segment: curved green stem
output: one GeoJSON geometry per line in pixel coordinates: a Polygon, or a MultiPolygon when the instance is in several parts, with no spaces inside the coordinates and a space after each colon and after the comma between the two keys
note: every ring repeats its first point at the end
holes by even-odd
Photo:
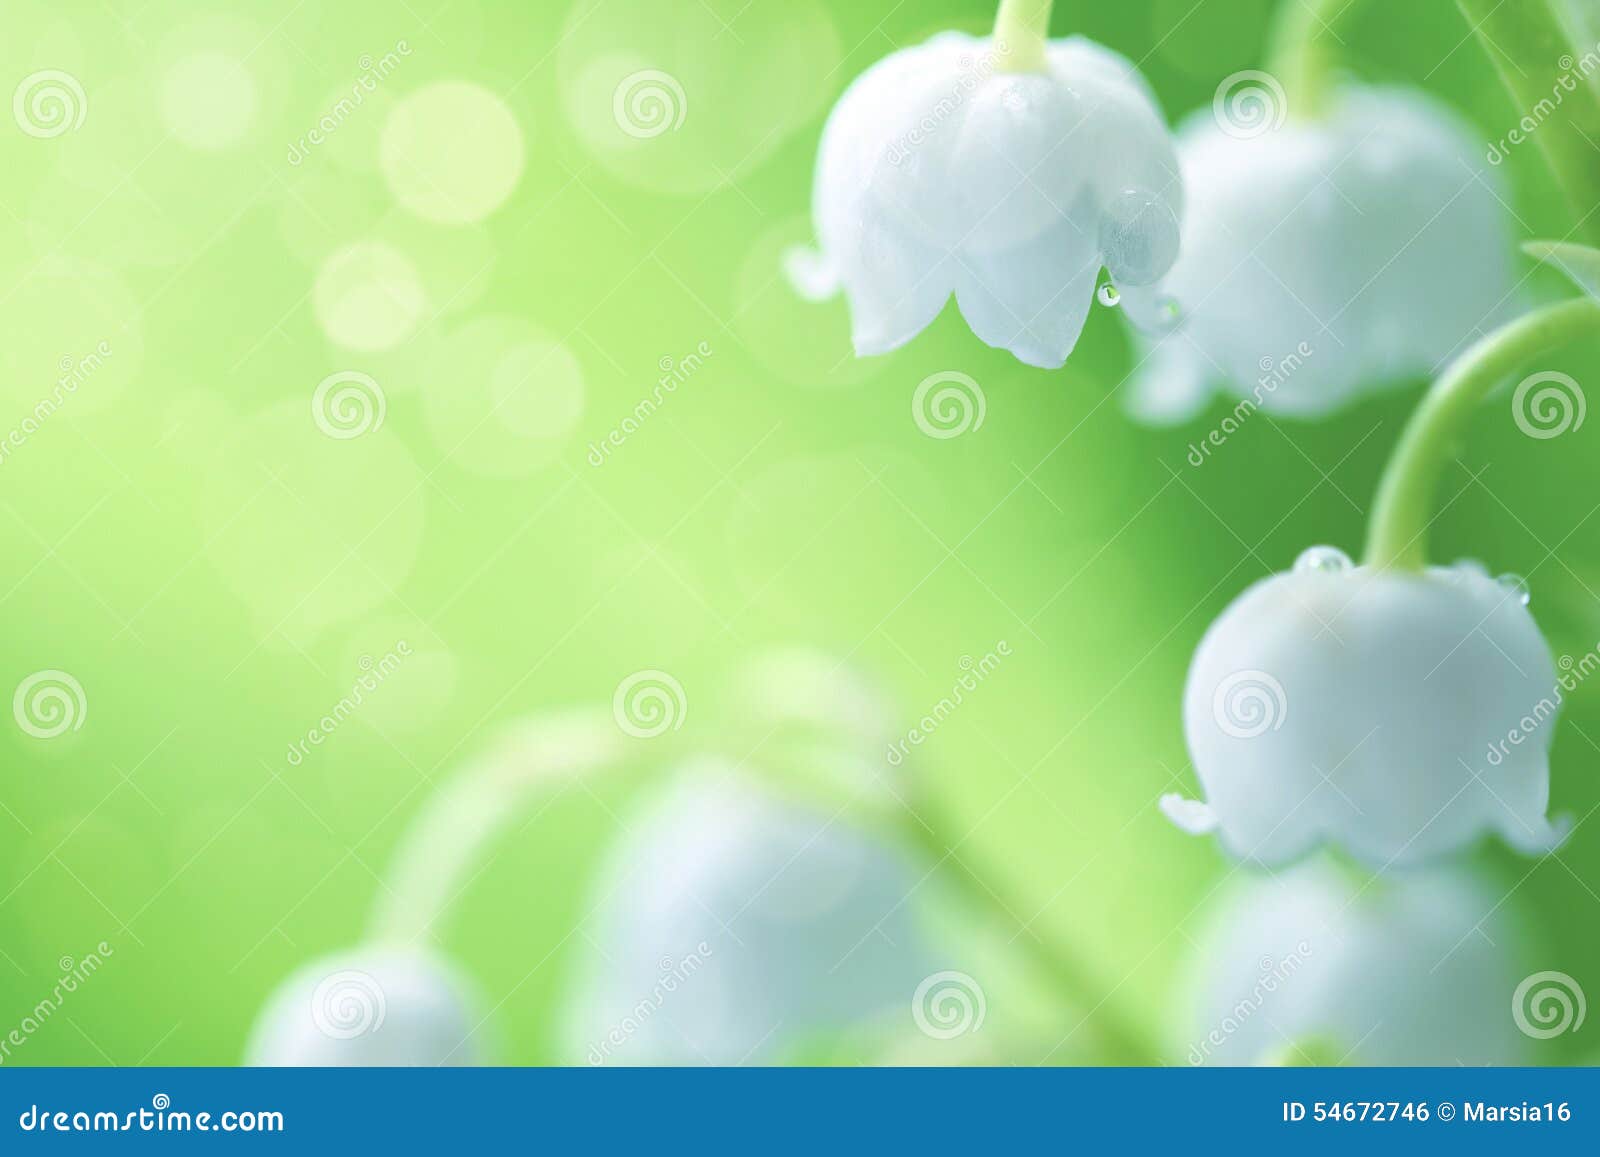
{"type": "Polygon", "coordinates": [[[996,69],[1005,72],[1042,72],[1047,70],[1045,46],[1053,0],[1001,0],[992,37],[996,48],[996,69]]]}
{"type": "Polygon", "coordinates": [[[427,936],[471,880],[470,874],[492,842],[542,793],[551,796],[577,779],[620,765],[632,751],[607,712],[594,712],[540,719],[522,725],[435,792],[402,838],[370,922],[371,939],[412,943],[427,936]]]}
{"type": "Polygon", "coordinates": [[[1569,235],[1593,245],[1600,242],[1600,157],[1594,146],[1600,139],[1600,75],[1593,68],[1597,22],[1590,0],[1523,0],[1509,4],[1499,0],[1457,0],[1457,5],[1513,100],[1503,128],[1491,145],[1490,159],[1496,163],[1534,137],[1578,223],[1569,235]]]}
{"type": "Polygon", "coordinates": [[[1365,562],[1372,567],[1420,571],[1425,565],[1426,532],[1434,494],[1445,463],[1459,445],[1472,412],[1495,386],[1535,355],[1546,353],[1584,334],[1600,332],[1600,301],[1585,297],[1540,308],[1496,330],[1467,349],[1435,383],[1407,425],[1381,479],[1367,541],[1365,562]]]}
{"type": "Polygon", "coordinates": [[[955,853],[956,842],[947,838],[950,827],[941,809],[930,800],[920,799],[914,817],[908,809],[904,817],[906,834],[930,856],[941,876],[973,906],[1013,933],[1013,943],[1017,943],[1043,975],[1072,1003],[1084,1008],[1086,1022],[1097,1032],[1110,1065],[1160,1065],[1160,1055],[1112,1003],[1108,991],[1068,946],[1045,938],[1016,916],[1017,905],[997,894],[994,873],[978,873],[965,862],[971,852],[955,853]]]}
{"type": "Polygon", "coordinates": [[[1282,0],[1273,26],[1268,70],[1284,85],[1290,115],[1310,118],[1325,111],[1331,91],[1335,59],[1330,43],[1335,26],[1359,0],[1282,0]]]}

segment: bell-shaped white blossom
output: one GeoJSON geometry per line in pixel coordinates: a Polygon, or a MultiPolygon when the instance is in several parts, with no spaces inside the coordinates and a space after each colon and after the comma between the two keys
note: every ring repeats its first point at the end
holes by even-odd
{"type": "Polygon", "coordinates": [[[1465,345],[1514,313],[1508,216],[1500,183],[1482,161],[1482,139],[1453,113],[1414,90],[1349,87],[1337,94],[1326,117],[1281,119],[1268,89],[1254,91],[1262,104],[1224,102],[1185,121],[1177,137],[1187,201],[1181,256],[1157,291],[1124,292],[1123,307],[1148,336],[1130,396],[1134,413],[1154,421],[1183,421],[1218,389],[1272,413],[1308,417],[1329,412],[1365,392],[1432,374],[1465,345]]]}
{"type": "Polygon", "coordinates": [[[1496,580],[1474,562],[1413,573],[1353,566],[1339,551],[1320,546],[1302,554],[1293,571],[1262,579],[1237,598],[1207,631],[1192,661],[1185,692],[1184,723],[1191,759],[1207,798],[1204,804],[1166,796],[1161,806],[1178,825],[1196,833],[1215,829],[1234,854],[1268,863],[1286,861],[1327,840],[1377,865],[1427,860],[1493,831],[1524,852],[1544,852],[1558,844],[1565,830],[1547,821],[1548,755],[1562,694],[1549,650],[1527,608],[1526,588],[1510,576],[1496,580]]]}
{"type": "Polygon", "coordinates": [[[912,902],[918,878],[892,849],[852,827],[847,816],[786,803],[757,786],[730,764],[708,759],[685,769],[616,848],[599,882],[600,900],[585,933],[593,947],[574,978],[579,990],[567,1028],[569,1058],[594,1065],[771,1063],[824,1034],[850,1029],[885,1012],[903,1015],[927,969],[912,902]]]}
{"type": "Polygon", "coordinates": [[[1197,940],[1169,1047],[1190,1064],[1327,1063],[1350,1066],[1515,1064],[1526,1061],[1529,1039],[1517,1027],[1510,1000],[1525,970],[1516,953],[1522,941],[1503,903],[1505,891],[1458,867],[1388,871],[1364,881],[1323,861],[1311,861],[1274,875],[1245,873],[1224,895],[1197,940]]]}
{"type": "Polygon", "coordinates": [[[270,997],[253,1028],[246,1053],[247,1065],[288,1067],[463,1066],[481,1063],[482,1050],[477,1039],[482,1018],[470,986],[453,967],[427,951],[375,945],[322,958],[295,971],[270,997]]]}
{"type": "Polygon", "coordinates": [[[1034,366],[1059,367],[1070,353],[1086,320],[1102,265],[1120,285],[1150,285],[1167,272],[1178,252],[1182,191],[1171,141],[1149,88],[1125,58],[1080,37],[1047,42],[1045,71],[1017,72],[1001,69],[1005,48],[988,38],[950,32],[890,55],[863,73],[842,96],[824,128],[815,178],[813,211],[821,252],[793,251],[786,262],[791,279],[806,296],[828,297],[842,288],[849,302],[857,354],[882,354],[907,342],[935,319],[952,293],[976,336],[1034,366]]]}

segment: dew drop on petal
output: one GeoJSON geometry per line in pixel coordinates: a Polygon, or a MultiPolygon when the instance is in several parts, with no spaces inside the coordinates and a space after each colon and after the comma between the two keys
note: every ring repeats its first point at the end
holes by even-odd
{"type": "Polygon", "coordinates": [[[1531,600],[1531,593],[1527,581],[1523,576],[1513,573],[1506,573],[1496,577],[1495,582],[1503,589],[1516,598],[1519,605],[1528,606],[1531,600]]]}
{"type": "Polygon", "coordinates": [[[1140,286],[1154,284],[1170,269],[1178,255],[1180,235],[1179,223],[1173,211],[1159,195],[1147,189],[1132,188],[1122,191],[1106,208],[1099,228],[1099,241],[1105,265],[1117,281],[1130,286],[1140,286]]]}
{"type": "Polygon", "coordinates": [[[1102,306],[1115,307],[1121,302],[1121,294],[1112,283],[1106,282],[1097,289],[1097,298],[1102,306]]]}
{"type": "Polygon", "coordinates": [[[1336,547],[1321,545],[1306,549],[1297,557],[1293,570],[1298,573],[1315,573],[1337,574],[1349,571],[1353,565],[1349,556],[1336,547]]]}

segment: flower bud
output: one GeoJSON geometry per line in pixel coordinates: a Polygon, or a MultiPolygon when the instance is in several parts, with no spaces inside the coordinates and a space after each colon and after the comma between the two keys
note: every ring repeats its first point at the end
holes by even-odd
{"type": "Polygon", "coordinates": [[[482,1060],[478,1033],[482,1018],[468,984],[452,967],[429,952],[375,945],[323,958],[298,969],[270,997],[251,1032],[245,1063],[258,1066],[328,1067],[395,1066],[466,1066],[482,1060]]]}
{"type": "Polygon", "coordinates": [[[1082,37],[1048,42],[1042,72],[1005,71],[1003,43],[951,32],[886,57],[861,75],[840,99],[823,130],[812,205],[822,254],[790,253],[787,268],[799,291],[818,298],[843,290],[849,302],[858,355],[885,353],[907,342],[934,320],[952,293],[977,337],[1035,366],[1059,367],[1074,347],[1089,311],[1102,265],[1120,285],[1146,285],[1161,279],[1177,256],[1182,192],[1171,142],[1151,92],[1128,60],[1082,37]]]}
{"type": "Polygon", "coordinates": [[[1521,942],[1503,906],[1503,893],[1464,869],[1392,870],[1361,881],[1325,861],[1313,860],[1272,876],[1240,873],[1198,938],[1172,1051],[1194,1065],[1333,1064],[1346,1066],[1515,1064],[1525,1061],[1528,1038],[1518,1031],[1510,1003],[1521,972],[1514,947],[1521,942]]]}
{"type": "Polygon", "coordinates": [[[1152,331],[1176,303],[1178,321],[1148,347],[1133,387],[1133,410],[1151,421],[1176,422],[1195,414],[1216,388],[1243,399],[1236,410],[1303,416],[1322,415],[1375,388],[1424,377],[1515,309],[1507,216],[1499,181],[1481,164],[1479,137],[1453,113],[1423,94],[1401,89],[1347,88],[1325,117],[1288,116],[1283,90],[1269,77],[1252,87],[1219,91],[1216,106],[1185,121],[1177,136],[1187,200],[1182,254],[1158,292],[1125,292],[1122,303],[1130,319],[1152,331]]]}
{"type": "Polygon", "coordinates": [[[1209,629],[1194,656],[1185,693],[1185,733],[1206,803],[1166,796],[1162,808],[1177,825],[1197,834],[1215,829],[1233,854],[1271,864],[1288,860],[1327,840],[1376,865],[1422,861],[1454,851],[1489,831],[1521,850],[1537,854],[1557,846],[1566,829],[1548,822],[1548,754],[1561,697],[1550,653],[1530,614],[1521,580],[1495,580],[1474,562],[1419,573],[1354,567],[1339,551],[1323,547],[1306,551],[1292,572],[1264,578],[1241,595],[1209,629]]]}
{"type": "Polygon", "coordinates": [[[709,759],[690,767],[630,828],[601,877],[599,903],[585,936],[595,950],[581,965],[578,1000],[568,1026],[569,1053],[593,1065],[771,1063],[821,1034],[836,1032],[908,1003],[926,969],[911,901],[918,880],[893,849],[852,828],[838,815],[789,804],[753,785],[734,766],[709,759]]]}

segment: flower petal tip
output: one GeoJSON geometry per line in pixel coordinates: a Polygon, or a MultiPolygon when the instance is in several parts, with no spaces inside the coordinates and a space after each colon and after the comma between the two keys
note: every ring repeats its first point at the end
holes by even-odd
{"type": "Polygon", "coordinates": [[[1537,819],[1530,823],[1518,816],[1501,827],[1502,838],[1513,848],[1522,854],[1536,856],[1552,853],[1564,843],[1574,825],[1571,815],[1564,814],[1549,820],[1537,819]]]}
{"type": "Polygon", "coordinates": [[[1191,835],[1200,836],[1209,834],[1216,830],[1218,821],[1211,807],[1205,802],[1186,798],[1176,793],[1167,793],[1160,798],[1159,806],[1164,815],[1179,829],[1191,835]]]}

